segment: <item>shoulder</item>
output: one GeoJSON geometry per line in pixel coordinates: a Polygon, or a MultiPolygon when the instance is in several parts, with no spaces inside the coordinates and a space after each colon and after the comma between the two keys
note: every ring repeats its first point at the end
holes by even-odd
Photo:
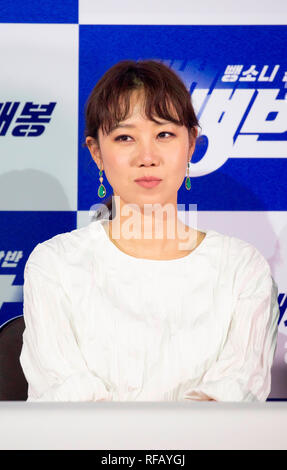
{"type": "Polygon", "coordinates": [[[272,287],[273,278],[272,280],[271,268],[269,263],[261,251],[255,245],[251,243],[236,237],[230,237],[230,257],[234,267],[234,287],[237,293],[241,297],[245,297],[257,295],[261,295],[261,293],[268,293],[272,287]]]}
{"type": "Polygon", "coordinates": [[[266,267],[270,269],[269,263],[259,248],[258,248],[253,244],[247,241],[236,236],[225,234],[214,230],[210,230],[210,238],[213,238],[218,245],[220,241],[220,245],[222,249],[232,265],[243,268],[248,265],[257,265],[259,264],[266,267]]]}
{"type": "Polygon", "coordinates": [[[92,244],[91,242],[97,231],[93,230],[95,222],[83,227],[72,230],[72,231],[60,233],[36,245],[30,254],[25,265],[26,270],[30,266],[36,266],[49,267],[50,271],[54,267],[67,262],[71,262],[79,260],[86,255],[88,250],[91,250],[92,244]]]}
{"type": "Polygon", "coordinates": [[[271,269],[269,263],[259,248],[253,244],[239,237],[225,234],[212,230],[212,235],[217,242],[221,246],[223,270],[227,272],[234,290],[238,295],[244,293],[245,296],[267,288],[269,289],[272,282],[271,269]]]}
{"type": "Polygon", "coordinates": [[[230,256],[237,268],[243,270],[256,268],[264,271],[270,273],[270,266],[267,260],[261,251],[258,247],[251,243],[234,236],[229,236],[230,250],[230,256]]]}

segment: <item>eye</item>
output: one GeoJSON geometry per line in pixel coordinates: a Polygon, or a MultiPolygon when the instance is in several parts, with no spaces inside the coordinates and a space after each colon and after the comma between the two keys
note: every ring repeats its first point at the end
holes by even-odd
{"type": "MultiPolygon", "coordinates": [[[[115,139],[115,141],[123,141],[121,140],[125,137],[130,137],[127,135],[119,135],[121,136],[117,136],[115,139]]],[[[127,140],[122,140],[125,141],[127,140]]]]}
{"type": "Polygon", "coordinates": [[[159,134],[159,135],[164,134],[168,134],[174,136],[174,134],[170,132],[164,131],[160,133],[159,134]]]}
{"type": "MultiPolygon", "coordinates": [[[[127,135],[120,135],[115,138],[115,141],[122,141],[127,142],[126,138],[127,138],[131,137],[127,135]]],[[[162,132],[161,132],[157,135],[159,136],[163,134],[168,134],[172,136],[176,135],[170,132],[164,131],[162,132]]]]}

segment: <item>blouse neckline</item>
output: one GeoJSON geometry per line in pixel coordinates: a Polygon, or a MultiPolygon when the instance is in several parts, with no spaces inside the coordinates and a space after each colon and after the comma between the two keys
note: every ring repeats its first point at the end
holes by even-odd
{"type": "Polygon", "coordinates": [[[207,230],[204,232],[206,234],[204,238],[198,246],[187,255],[183,256],[183,257],[165,260],[157,259],[139,258],[128,254],[123,251],[112,242],[109,237],[103,225],[104,222],[107,222],[107,218],[94,221],[99,225],[100,229],[103,233],[104,239],[107,247],[112,250],[115,255],[120,256],[124,260],[129,260],[132,262],[146,264],[162,264],[160,265],[169,264],[169,265],[176,264],[185,263],[195,256],[203,251],[211,234],[212,230],[207,230]]]}

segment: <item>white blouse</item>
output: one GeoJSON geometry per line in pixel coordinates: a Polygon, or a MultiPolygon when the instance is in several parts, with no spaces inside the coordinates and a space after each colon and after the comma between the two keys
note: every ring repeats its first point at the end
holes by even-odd
{"type": "Polygon", "coordinates": [[[278,288],[271,275],[270,266],[259,250],[249,243],[238,238],[209,229],[201,243],[187,256],[169,260],[154,260],[134,257],[123,252],[110,239],[103,225],[104,220],[97,220],[84,227],[60,234],[36,245],[29,257],[24,269],[24,313],[25,327],[20,362],[28,384],[28,401],[163,401],[212,399],[220,401],[266,401],[271,389],[271,368],[276,348],[279,313],[278,288]]]}

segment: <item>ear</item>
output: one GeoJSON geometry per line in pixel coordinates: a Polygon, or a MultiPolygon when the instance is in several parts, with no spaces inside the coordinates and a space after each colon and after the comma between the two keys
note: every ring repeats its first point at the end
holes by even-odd
{"type": "Polygon", "coordinates": [[[86,139],[86,144],[88,148],[93,159],[97,165],[99,169],[99,170],[103,169],[103,161],[102,161],[100,149],[98,141],[94,138],[90,136],[87,136],[86,139]]]}
{"type": "Polygon", "coordinates": [[[194,127],[190,130],[189,137],[189,159],[190,159],[195,149],[196,141],[198,133],[198,129],[195,127],[194,127]]]}

